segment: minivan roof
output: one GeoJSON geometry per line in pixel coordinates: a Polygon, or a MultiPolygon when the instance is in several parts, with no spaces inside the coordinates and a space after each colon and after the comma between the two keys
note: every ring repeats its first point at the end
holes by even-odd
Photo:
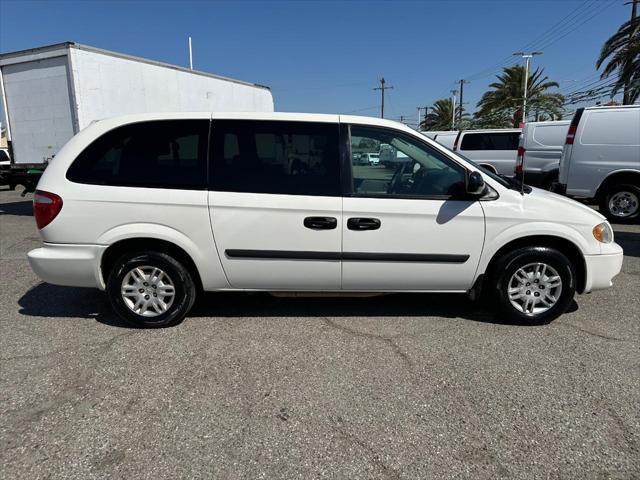
{"type": "Polygon", "coordinates": [[[218,119],[259,120],[300,121],[351,123],[387,127],[418,133],[414,130],[400,122],[375,117],[347,115],[308,113],[280,112],[202,112],[155,112],[123,115],[100,120],[99,122],[109,121],[115,124],[123,124],[157,120],[188,119],[205,119],[209,118],[218,119]]]}

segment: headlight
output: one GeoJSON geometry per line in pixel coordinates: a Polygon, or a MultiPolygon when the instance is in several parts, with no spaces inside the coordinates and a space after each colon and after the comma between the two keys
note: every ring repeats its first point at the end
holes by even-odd
{"type": "Polygon", "coordinates": [[[593,234],[596,240],[602,243],[609,243],[613,242],[614,237],[612,229],[608,222],[603,222],[593,228],[593,234]]]}

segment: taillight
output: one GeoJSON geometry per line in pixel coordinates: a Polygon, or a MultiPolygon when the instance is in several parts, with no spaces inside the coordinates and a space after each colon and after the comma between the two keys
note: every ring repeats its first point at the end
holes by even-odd
{"type": "Polygon", "coordinates": [[[570,125],[569,130],[568,128],[566,139],[564,144],[571,145],[574,143],[575,136],[577,131],[577,125],[570,125]]]}
{"type": "Polygon", "coordinates": [[[525,153],[526,151],[524,147],[520,146],[517,151],[517,158],[516,165],[514,171],[517,174],[522,174],[523,170],[525,153]]]}
{"type": "Polygon", "coordinates": [[[457,151],[458,147],[459,139],[461,135],[461,132],[459,132],[456,137],[454,143],[453,147],[453,151],[457,151]]]}
{"type": "Polygon", "coordinates": [[[569,127],[567,133],[565,144],[572,145],[574,142],[577,129],[579,123],[584,110],[584,108],[580,108],[576,110],[576,111],[569,127]]]}
{"type": "Polygon", "coordinates": [[[33,205],[34,215],[38,229],[42,229],[54,220],[61,210],[63,205],[62,198],[56,194],[40,190],[36,190],[34,194],[33,205]]]}

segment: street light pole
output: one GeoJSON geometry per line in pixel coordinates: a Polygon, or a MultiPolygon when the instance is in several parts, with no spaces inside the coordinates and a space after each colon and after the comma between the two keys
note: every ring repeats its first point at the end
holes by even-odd
{"type": "Polygon", "coordinates": [[[523,126],[526,121],[527,93],[528,93],[528,81],[530,65],[530,62],[533,57],[534,56],[543,54],[542,52],[536,51],[530,53],[520,52],[516,52],[512,55],[520,56],[526,60],[524,82],[524,95],[523,99],[522,122],[523,126]]]}
{"type": "Polygon", "coordinates": [[[451,98],[452,106],[452,123],[451,130],[455,130],[455,124],[456,102],[456,98],[457,90],[451,90],[451,94],[452,94],[451,98]]]}

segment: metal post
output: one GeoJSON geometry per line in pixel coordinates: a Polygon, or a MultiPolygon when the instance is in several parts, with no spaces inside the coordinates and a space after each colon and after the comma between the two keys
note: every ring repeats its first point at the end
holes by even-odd
{"type": "Polygon", "coordinates": [[[456,99],[457,90],[451,90],[452,96],[451,95],[452,109],[452,121],[451,130],[455,130],[455,120],[456,106],[456,102],[455,97],[456,99]]]}
{"type": "Polygon", "coordinates": [[[189,61],[190,69],[193,70],[193,64],[192,45],[192,40],[191,36],[188,37],[189,51],[189,61]]]}
{"type": "Polygon", "coordinates": [[[458,122],[459,126],[460,126],[462,122],[463,106],[463,92],[464,84],[468,84],[470,82],[469,81],[462,79],[460,81],[459,79],[460,88],[459,107],[458,118],[458,122]]]}
{"type": "Polygon", "coordinates": [[[530,62],[533,56],[540,55],[543,53],[536,51],[531,53],[517,52],[513,55],[520,56],[526,60],[524,82],[524,92],[523,101],[522,118],[521,122],[523,126],[526,121],[526,108],[527,104],[528,82],[529,72],[530,66],[530,62]]]}

